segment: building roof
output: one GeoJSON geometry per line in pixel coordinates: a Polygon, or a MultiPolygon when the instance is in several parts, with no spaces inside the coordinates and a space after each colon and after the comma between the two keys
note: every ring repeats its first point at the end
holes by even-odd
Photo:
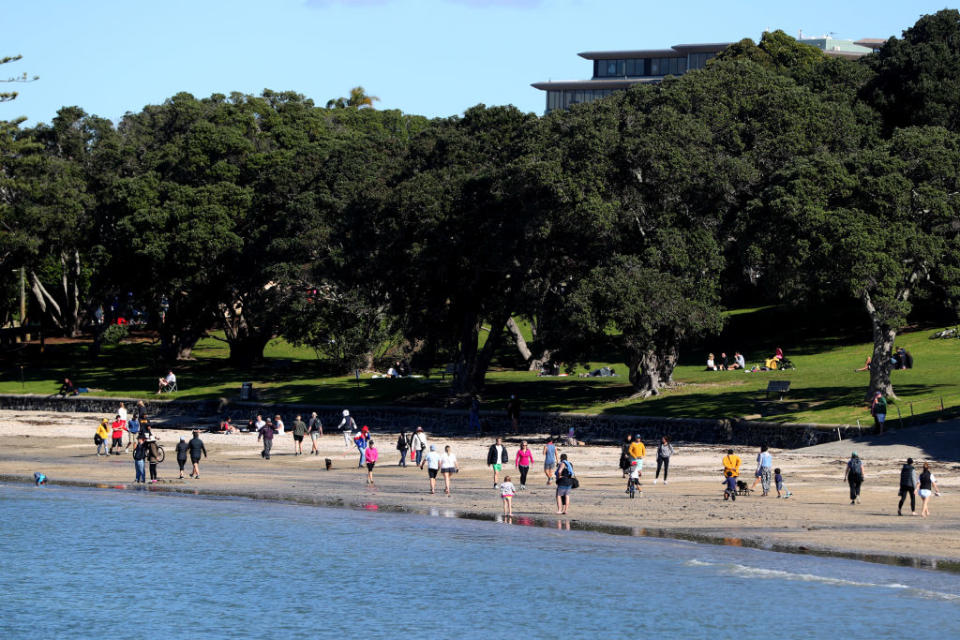
{"type": "Polygon", "coordinates": [[[578,53],[580,57],[591,60],[642,58],[654,58],[675,57],[679,54],[696,53],[708,53],[721,51],[732,43],[702,43],[700,44],[679,44],[667,49],[647,49],[604,51],[591,51],[578,53]]]}

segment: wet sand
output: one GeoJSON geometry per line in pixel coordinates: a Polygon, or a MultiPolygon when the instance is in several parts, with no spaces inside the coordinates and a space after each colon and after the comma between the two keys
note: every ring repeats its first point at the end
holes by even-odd
{"type": "MultiPolygon", "coordinates": [[[[514,522],[681,538],[785,550],[850,555],[867,559],[956,568],[960,562],[960,500],[956,500],[958,463],[940,459],[932,465],[944,496],[931,499],[931,518],[910,517],[908,500],[903,517],[897,517],[899,470],[905,456],[921,460],[939,455],[932,444],[952,436],[953,430],[943,426],[943,439],[918,430],[861,442],[844,441],[796,451],[773,451],[774,466],[781,467],[792,498],[760,497],[760,491],[731,503],[722,499],[720,461],[726,447],[679,444],[671,463],[669,484],[653,484],[655,449],[648,443],[642,495],[631,501],[624,492],[625,482],[617,466],[620,449],[610,446],[559,447],[569,455],[583,486],[573,492],[568,516],[557,516],[554,487],[546,485],[541,456],[544,435],[528,434],[535,459],[526,488],[514,500],[514,522]],[[843,477],[844,462],[854,448],[864,457],[865,477],[861,505],[851,506],[843,477]]],[[[497,518],[502,512],[500,497],[485,462],[491,439],[430,437],[430,444],[453,446],[462,470],[454,476],[452,496],[444,496],[439,478],[437,495],[430,495],[426,472],[413,466],[397,467],[396,433],[374,434],[380,454],[373,487],[367,486],[365,469],[357,469],[358,455],[337,432],[321,438],[319,456],[295,456],[292,434],[276,436],[271,461],[262,460],[255,434],[202,435],[210,456],[201,462],[201,478],[179,480],[173,450],[181,434],[189,438],[189,431],[157,430],[167,453],[155,490],[287,500],[313,504],[336,505],[497,518]],[[332,459],[333,470],[325,471],[324,458],[332,459]]],[[[86,414],[0,411],[0,478],[32,480],[33,471],[43,471],[52,483],[133,487],[134,471],[131,455],[97,457],[92,439],[99,417],[86,414]]],[[[752,484],[757,448],[735,448],[744,462],[742,478],[752,484]]],[[[505,469],[519,487],[519,475],[510,463],[505,469]]],[[[505,439],[512,458],[517,446],[512,436],[505,439]]],[[[303,450],[311,449],[308,436],[303,450]]]]}

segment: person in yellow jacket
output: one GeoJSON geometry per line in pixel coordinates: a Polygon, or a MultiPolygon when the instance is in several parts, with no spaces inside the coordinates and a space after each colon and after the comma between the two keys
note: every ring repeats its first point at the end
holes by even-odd
{"type": "Polygon", "coordinates": [[[735,501],[737,492],[737,481],[742,463],[740,457],[736,455],[732,449],[729,449],[726,456],[723,458],[722,463],[724,470],[725,483],[724,500],[730,499],[735,501]]]}
{"type": "Polygon", "coordinates": [[[105,418],[101,420],[94,437],[94,441],[97,446],[97,455],[101,456],[101,447],[103,451],[102,455],[109,455],[108,449],[106,444],[110,436],[108,419],[105,418]]]}
{"type": "MultiPolygon", "coordinates": [[[[640,484],[640,478],[642,475],[643,457],[645,456],[645,446],[639,434],[637,434],[628,448],[627,453],[630,458],[630,471],[629,482],[636,486],[637,489],[642,492],[640,484]]],[[[627,491],[629,494],[629,486],[627,491]]]]}

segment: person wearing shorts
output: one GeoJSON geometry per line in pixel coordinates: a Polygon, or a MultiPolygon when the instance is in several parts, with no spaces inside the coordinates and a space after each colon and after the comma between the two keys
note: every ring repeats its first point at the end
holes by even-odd
{"type": "Polygon", "coordinates": [[[502,469],[502,465],[508,462],[509,456],[506,449],[502,443],[502,439],[498,437],[493,445],[491,445],[488,451],[487,462],[488,466],[492,467],[493,471],[493,487],[497,488],[499,481],[499,474],[502,469]]]}
{"type": "Polygon", "coordinates": [[[293,435],[295,446],[295,455],[303,455],[302,446],[303,440],[308,428],[306,424],[302,420],[301,415],[297,415],[295,420],[292,426],[293,430],[293,435]]]}
{"type": "Polygon", "coordinates": [[[427,467],[430,486],[430,493],[435,495],[436,483],[436,479],[439,472],[440,464],[440,456],[436,451],[435,445],[429,445],[429,451],[424,457],[423,464],[427,467]]]}
{"type": "Polygon", "coordinates": [[[191,477],[199,479],[199,463],[201,459],[201,455],[206,458],[207,454],[204,444],[199,436],[199,430],[193,430],[193,437],[188,444],[192,467],[191,477]]]}
{"type": "Polygon", "coordinates": [[[310,420],[308,424],[311,440],[312,447],[311,451],[311,455],[319,455],[318,443],[320,438],[323,434],[323,430],[322,423],[316,412],[313,412],[310,420]]]}
{"type": "Polygon", "coordinates": [[[547,485],[551,484],[556,467],[557,455],[556,447],[551,437],[543,448],[544,464],[544,472],[547,478],[547,485]]]}
{"type": "Polygon", "coordinates": [[[444,451],[440,458],[440,468],[445,484],[445,493],[450,496],[451,490],[451,480],[452,474],[459,472],[459,467],[457,459],[450,446],[446,445],[444,451]]]}
{"type": "Polygon", "coordinates": [[[570,494],[573,488],[573,478],[575,475],[572,465],[567,459],[566,453],[560,455],[559,465],[556,472],[556,486],[557,514],[566,514],[569,507],[570,499],[570,494]]]}
{"type": "Polygon", "coordinates": [[[365,458],[367,470],[367,484],[374,485],[373,473],[378,457],[378,450],[374,447],[374,442],[372,439],[367,442],[367,446],[365,450],[365,458]]]}

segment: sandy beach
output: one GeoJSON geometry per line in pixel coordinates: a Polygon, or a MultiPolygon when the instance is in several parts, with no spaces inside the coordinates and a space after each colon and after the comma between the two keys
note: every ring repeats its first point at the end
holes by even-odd
{"type": "MultiPolygon", "coordinates": [[[[541,453],[545,434],[526,434],[536,458],[526,488],[514,501],[514,520],[570,522],[578,526],[630,528],[634,533],[708,539],[768,548],[876,556],[880,559],[915,558],[930,564],[960,562],[960,511],[956,425],[945,423],[859,441],[842,441],[794,451],[772,450],[774,466],[781,467],[792,498],[760,497],[760,491],[731,503],[722,500],[720,461],[726,447],[678,444],[671,464],[669,484],[653,484],[655,447],[648,443],[642,495],[631,501],[624,493],[625,483],[617,466],[620,449],[610,446],[561,447],[569,456],[583,485],[573,493],[569,516],[557,516],[553,486],[546,486],[541,453]],[[931,460],[943,496],[931,500],[931,518],[910,517],[908,501],[902,518],[897,516],[899,469],[907,455],[919,461],[931,460]],[[865,478],[861,505],[850,505],[847,484],[842,480],[845,461],[853,449],[864,459],[865,478]]],[[[180,480],[172,449],[185,431],[166,429],[156,431],[168,453],[154,489],[235,495],[323,504],[363,505],[423,512],[440,509],[494,517],[501,513],[500,493],[492,487],[492,474],[484,462],[492,439],[432,437],[430,444],[453,446],[462,470],[454,476],[452,496],[430,495],[426,473],[413,466],[397,467],[396,433],[374,434],[380,454],[373,487],[367,486],[365,470],[357,469],[357,450],[345,447],[339,432],[322,437],[319,456],[295,456],[291,433],[275,438],[272,460],[262,460],[255,434],[202,435],[210,456],[201,463],[201,478],[180,480]],[[332,459],[333,470],[324,469],[324,458],[332,459]]],[[[0,478],[30,480],[35,470],[47,474],[52,485],[59,482],[109,486],[133,486],[134,468],[131,455],[97,457],[92,439],[99,415],[2,411],[0,415],[0,478]]],[[[744,462],[742,477],[751,483],[758,448],[735,448],[744,462]]],[[[506,470],[520,486],[512,461],[519,437],[505,438],[512,459],[506,470]]]]}

